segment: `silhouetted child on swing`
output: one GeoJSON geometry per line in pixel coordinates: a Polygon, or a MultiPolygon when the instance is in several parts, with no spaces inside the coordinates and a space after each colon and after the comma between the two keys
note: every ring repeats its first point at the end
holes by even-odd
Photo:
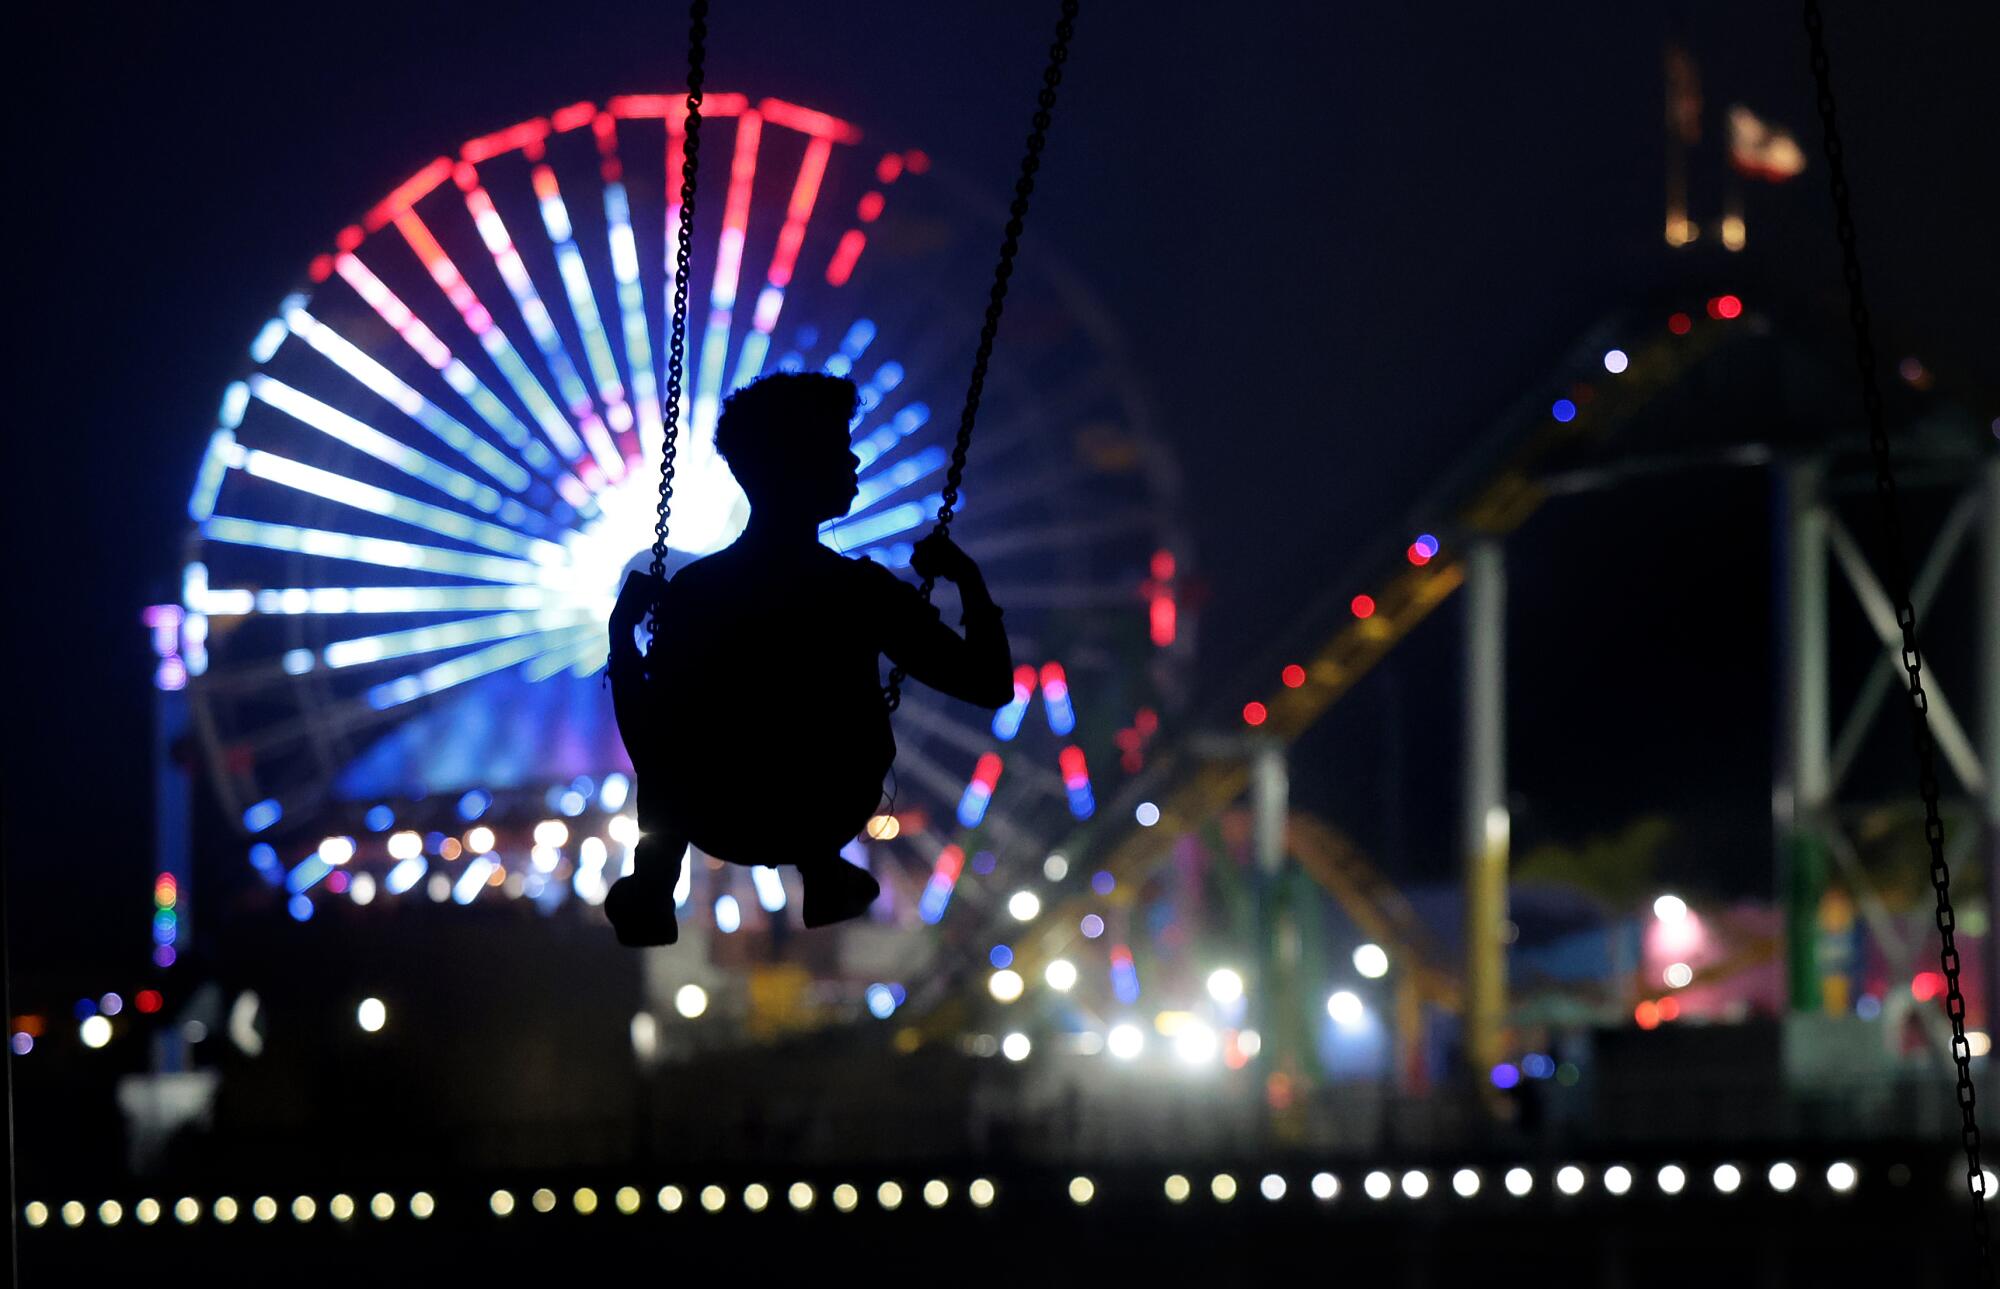
{"type": "Polygon", "coordinates": [[[610,672],[617,720],[636,772],[639,841],[633,872],[612,886],[605,907],[622,944],[670,944],[678,938],[673,892],[688,843],[717,858],[743,865],[797,865],[804,881],[803,923],[812,928],[861,915],[880,893],[876,880],[839,854],[877,810],[895,749],[878,669],[881,654],[932,688],[992,710],[1013,697],[1011,656],[1001,617],[973,560],[944,536],[917,543],[911,562],[918,574],[956,583],[963,603],[963,637],[947,628],[915,589],[870,560],[839,555],[817,539],[820,523],[845,515],[857,493],[859,460],[848,446],[857,393],[852,381],[823,374],[774,374],[738,391],[723,403],[715,441],[752,505],[747,528],[730,547],[683,567],[664,587],[643,572],[630,574],[612,615],[610,672]],[[634,635],[656,597],[660,605],[651,646],[641,655],[634,635]]]}

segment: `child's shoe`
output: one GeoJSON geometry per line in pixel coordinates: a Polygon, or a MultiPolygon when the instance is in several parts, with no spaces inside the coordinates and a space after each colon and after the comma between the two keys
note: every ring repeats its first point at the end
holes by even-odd
{"type": "Polygon", "coordinates": [[[837,857],[830,860],[799,865],[804,887],[802,918],[805,927],[816,928],[862,916],[882,892],[878,881],[869,873],[837,857]]]}
{"type": "Polygon", "coordinates": [[[657,876],[657,868],[651,865],[614,881],[607,894],[603,907],[620,944],[630,947],[653,947],[675,944],[679,938],[673,891],[677,872],[672,879],[657,876]]]}

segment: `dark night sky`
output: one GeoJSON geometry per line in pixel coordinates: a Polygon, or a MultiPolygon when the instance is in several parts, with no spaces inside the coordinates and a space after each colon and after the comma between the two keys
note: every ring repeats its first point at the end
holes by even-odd
{"type": "MultiPolygon", "coordinates": [[[[1213,594],[1204,622],[1205,674],[1218,682],[1283,624],[1301,569],[1329,568],[1414,499],[1443,458],[1540,375],[1584,323],[1674,271],[1661,243],[1661,40],[1679,31],[1702,62],[1713,118],[1733,98],[1793,127],[1816,154],[1805,53],[1790,5],[1738,18],[1739,6],[1245,6],[1088,4],[1029,236],[1076,265],[1121,321],[1191,481],[1192,528],[1213,594]]],[[[148,656],[136,611],[172,585],[181,505],[219,393],[256,328],[338,226],[444,147],[563,102],[678,84],[683,17],[676,4],[223,6],[43,10],[10,43],[15,398],[6,515],[12,576],[5,832],[20,962],[136,955],[145,911],[148,656]]],[[[1665,559],[1657,533],[1688,527],[1688,497],[1665,488],[1552,514],[1515,566],[1516,777],[1532,824],[1556,835],[1615,824],[1653,803],[1757,830],[1768,801],[1768,647],[1760,636],[1737,664],[1700,645],[1708,619],[1761,624],[1768,577],[1760,482],[1704,485],[1702,530],[1665,559]],[[1565,587],[1636,542],[1631,597],[1569,622],[1565,587]],[[1579,738],[1621,749],[1576,769],[1579,738]]],[[[1831,27],[1878,313],[1896,352],[1920,351],[1946,381],[2000,352],[1991,245],[1999,116],[1988,101],[1994,25],[1972,2],[1840,11],[1831,27]]],[[[1052,5],[723,3],[713,25],[711,79],[884,124],[999,191],[1014,164],[1052,5]]],[[[1453,807],[1456,769],[1435,730],[1450,714],[1432,679],[1456,669],[1449,630],[1438,624],[1310,742],[1299,772],[1309,799],[1382,801],[1387,687],[1410,719],[1401,796],[1354,829],[1409,871],[1440,876],[1450,864],[1425,848],[1453,807]]],[[[1838,281],[1818,169],[1794,186],[1752,193],[1751,234],[1759,278],[1817,300],[1838,281]]]]}

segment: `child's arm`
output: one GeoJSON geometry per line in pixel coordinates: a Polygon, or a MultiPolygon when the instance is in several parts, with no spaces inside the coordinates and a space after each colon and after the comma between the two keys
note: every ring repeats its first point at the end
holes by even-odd
{"type": "Polygon", "coordinates": [[[912,677],[941,692],[991,710],[1003,706],[1013,698],[1012,658],[999,607],[994,603],[975,562],[946,537],[934,535],[919,541],[912,556],[912,566],[922,576],[949,581],[958,587],[963,608],[963,637],[947,628],[929,606],[898,582],[885,615],[885,653],[912,677]]]}
{"type": "Polygon", "coordinates": [[[663,588],[650,575],[634,572],[629,574],[609,619],[610,651],[608,667],[613,693],[614,714],[621,734],[630,749],[645,738],[644,695],[646,687],[646,658],[639,650],[636,640],[636,630],[658,599],[663,588]]]}

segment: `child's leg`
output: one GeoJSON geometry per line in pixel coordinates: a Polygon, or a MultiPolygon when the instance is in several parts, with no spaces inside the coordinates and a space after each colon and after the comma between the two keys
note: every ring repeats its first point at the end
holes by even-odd
{"type": "Polygon", "coordinates": [[[815,928],[863,916],[881,893],[879,882],[869,873],[851,864],[837,854],[824,859],[804,861],[798,864],[804,888],[802,920],[806,927],[815,928]]]}
{"type": "Polygon", "coordinates": [[[641,837],[634,851],[633,874],[617,879],[606,896],[605,910],[622,944],[637,947],[673,944],[679,939],[673,894],[688,845],[688,838],[673,826],[659,806],[659,793],[656,778],[638,777],[636,804],[641,837]]]}

